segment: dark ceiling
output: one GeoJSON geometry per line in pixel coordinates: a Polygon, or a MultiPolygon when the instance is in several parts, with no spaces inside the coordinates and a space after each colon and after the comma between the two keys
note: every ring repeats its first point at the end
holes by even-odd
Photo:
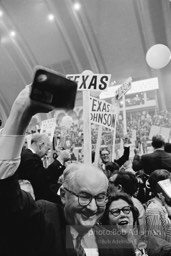
{"type": "Polygon", "coordinates": [[[35,65],[42,65],[53,69],[65,75],[72,73],[80,73],[84,70],[88,69],[96,73],[107,73],[112,75],[111,81],[115,80],[117,84],[121,83],[127,78],[131,76],[134,81],[158,76],[160,85],[163,90],[166,107],[170,108],[169,104],[171,95],[170,84],[170,64],[164,69],[157,71],[149,68],[145,60],[145,56],[147,51],[152,45],[160,43],[171,47],[171,19],[170,4],[169,0],[80,0],[76,1],[70,0],[0,0],[0,11],[2,11],[0,19],[0,37],[1,41],[0,46],[0,107],[1,119],[5,120],[9,113],[12,104],[19,91],[27,84],[32,82],[33,72],[35,65]],[[81,6],[80,10],[75,10],[74,5],[77,1],[81,6]],[[47,20],[49,13],[54,15],[54,21],[47,20]],[[15,31],[15,36],[10,35],[11,31],[15,31]]]}

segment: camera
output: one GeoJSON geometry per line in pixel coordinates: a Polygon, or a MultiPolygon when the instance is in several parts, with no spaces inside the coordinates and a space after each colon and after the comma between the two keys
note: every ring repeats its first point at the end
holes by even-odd
{"type": "Polygon", "coordinates": [[[30,97],[33,100],[46,104],[54,106],[56,108],[62,109],[71,110],[74,108],[77,90],[77,83],[73,81],[68,79],[54,71],[45,67],[37,66],[36,69],[32,86],[30,97]]]}

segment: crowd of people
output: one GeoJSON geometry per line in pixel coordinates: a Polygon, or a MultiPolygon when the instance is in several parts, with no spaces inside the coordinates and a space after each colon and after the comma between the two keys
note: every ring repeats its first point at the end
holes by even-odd
{"type": "MultiPolygon", "coordinates": [[[[130,114],[128,112],[126,121],[127,129],[127,133],[132,143],[134,143],[141,153],[147,153],[148,151],[150,136],[150,131],[153,126],[162,127],[170,129],[171,125],[171,114],[166,111],[147,111],[143,110],[143,111],[134,112],[130,114]],[[134,138],[133,130],[135,134],[135,138],[134,138]]],[[[73,121],[70,127],[65,128],[61,124],[61,122],[56,121],[56,126],[54,135],[53,148],[57,145],[65,148],[73,150],[78,149],[80,153],[83,146],[84,141],[83,130],[83,120],[78,118],[77,123],[73,121]]],[[[123,118],[120,113],[118,120],[116,124],[116,133],[115,140],[116,150],[115,154],[117,154],[117,149],[120,149],[120,145],[124,137],[124,129],[123,118]]],[[[103,127],[101,141],[101,145],[108,146],[111,150],[113,142],[113,131],[107,128],[103,127]]],[[[92,149],[95,148],[98,134],[98,125],[91,124],[91,137],[92,149]]],[[[27,133],[28,134],[40,131],[41,124],[34,125],[34,129],[31,129],[32,125],[28,128],[27,133]],[[35,127],[38,126],[38,129],[35,127]]],[[[76,159],[80,161],[80,155],[77,154],[76,159]]],[[[168,141],[171,137],[171,135],[169,131],[169,136],[168,141]]]]}
{"type": "Polygon", "coordinates": [[[171,179],[171,155],[162,136],[157,133],[152,139],[153,153],[141,154],[136,149],[134,158],[130,160],[130,145],[125,137],[122,156],[112,160],[110,150],[107,146],[102,148],[99,153],[99,162],[96,166],[92,153],[92,163],[79,162],[77,158],[71,163],[72,152],[61,146],[57,148],[51,163],[44,165],[43,158],[53,146],[48,136],[39,132],[33,133],[29,146],[25,142],[26,131],[32,117],[37,113],[47,113],[53,110],[52,106],[30,100],[30,84],[21,91],[14,102],[9,116],[0,134],[0,198],[1,204],[0,255],[24,255],[39,256],[48,255],[52,256],[59,255],[95,256],[99,255],[114,256],[132,256],[136,255],[163,256],[171,255],[171,202],[162,190],[159,190],[158,181],[171,179]],[[145,174],[148,179],[144,182],[143,178],[145,174]],[[147,190],[151,191],[148,195],[147,190]]]}

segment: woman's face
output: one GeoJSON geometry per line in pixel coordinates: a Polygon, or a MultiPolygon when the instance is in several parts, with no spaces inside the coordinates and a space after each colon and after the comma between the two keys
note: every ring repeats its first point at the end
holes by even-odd
{"type": "Polygon", "coordinates": [[[130,232],[129,231],[133,229],[133,216],[132,211],[128,203],[122,199],[118,199],[117,201],[113,201],[110,206],[109,209],[109,224],[115,226],[115,227],[118,231],[118,234],[126,235],[130,232]]]}

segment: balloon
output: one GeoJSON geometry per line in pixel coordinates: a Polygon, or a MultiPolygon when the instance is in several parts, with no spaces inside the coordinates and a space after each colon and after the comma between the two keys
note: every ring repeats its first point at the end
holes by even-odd
{"type": "Polygon", "coordinates": [[[160,69],[165,67],[169,62],[171,57],[171,53],[169,48],[166,46],[162,44],[155,44],[157,45],[154,45],[147,51],[146,58],[147,63],[151,68],[156,69],[160,69]]]}
{"type": "Polygon", "coordinates": [[[66,116],[63,117],[61,122],[61,126],[63,126],[69,128],[72,126],[73,122],[73,120],[71,116],[66,115],[66,116]]]}

